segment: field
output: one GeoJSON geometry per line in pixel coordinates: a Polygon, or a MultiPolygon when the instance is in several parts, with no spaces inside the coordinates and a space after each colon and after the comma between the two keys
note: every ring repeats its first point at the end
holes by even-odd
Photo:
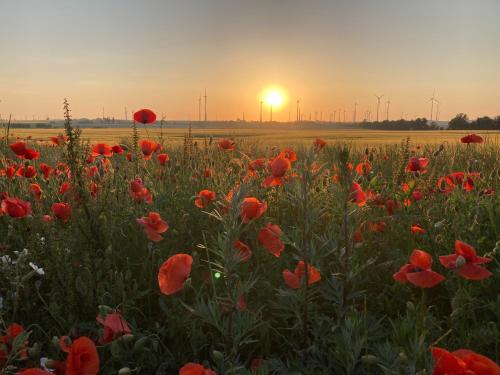
{"type": "Polygon", "coordinates": [[[157,130],[139,130],[133,138],[131,129],[84,129],[81,135],[68,124],[64,130],[15,130],[0,144],[0,375],[17,374],[20,369],[43,368],[46,372],[24,371],[25,375],[166,374],[194,375],[233,374],[301,374],[306,375],[499,374],[500,341],[499,326],[500,179],[498,133],[482,133],[485,143],[460,143],[463,132],[391,132],[356,130],[303,131],[194,129],[191,137],[182,129],[164,129],[163,140],[157,130]],[[66,136],[48,140],[60,133],[66,136]]]}
{"type": "MultiPolygon", "coordinates": [[[[298,130],[280,129],[280,125],[269,126],[265,129],[245,128],[230,129],[210,128],[203,129],[198,127],[193,128],[192,133],[193,138],[197,140],[210,137],[250,138],[254,141],[271,145],[285,146],[293,144],[309,144],[318,136],[329,142],[341,142],[362,145],[374,145],[398,143],[409,136],[412,141],[419,144],[451,142],[456,142],[468,132],[464,131],[385,131],[347,128],[331,129],[321,129],[320,125],[316,130],[298,130]]],[[[91,142],[101,142],[116,143],[130,137],[131,128],[82,128],[82,138],[91,142]]],[[[35,139],[46,139],[50,136],[54,136],[61,133],[64,129],[12,129],[12,136],[26,137],[31,136],[35,139]]],[[[187,133],[187,129],[165,127],[163,131],[164,139],[171,144],[179,144],[183,142],[184,135],[187,133]]],[[[145,130],[141,128],[139,132],[141,137],[148,137],[155,140],[161,136],[158,128],[148,130],[147,135],[145,130]]],[[[483,133],[490,141],[498,144],[500,135],[497,130],[483,133]]]]}

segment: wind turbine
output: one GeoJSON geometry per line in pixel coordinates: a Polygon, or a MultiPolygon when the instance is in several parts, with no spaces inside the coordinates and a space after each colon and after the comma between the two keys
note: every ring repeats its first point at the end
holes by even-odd
{"type": "Polygon", "coordinates": [[[387,104],[386,111],[386,120],[389,121],[389,109],[391,102],[389,97],[386,103],[387,104]]]}
{"type": "Polygon", "coordinates": [[[432,97],[430,98],[428,102],[431,102],[430,120],[431,124],[432,123],[433,115],[434,103],[436,102],[437,104],[437,99],[435,97],[435,92],[436,90],[434,89],[432,97]]]}
{"type": "Polygon", "coordinates": [[[436,106],[436,112],[435,121],[438,122],[439,120],[439,113],[440,115],[439,108],[441,103],[439,103],[441,102],[436,100],[437,105],[436,106]]]}
{"type": "Polygon", "coordinates": [[[379,122],[379,116],[380,102],[381,98],[385,95],[381,94],[383,95],[375,95],[375,96],[377,99],[377,112],[376,121],[379,122]]]}
{"type": "Polygon", "coordinates": [[[356,102],[355,101],[354,106],[353,119],[353,123],[356,123],[356,115],[358,103],[356,102]]]}

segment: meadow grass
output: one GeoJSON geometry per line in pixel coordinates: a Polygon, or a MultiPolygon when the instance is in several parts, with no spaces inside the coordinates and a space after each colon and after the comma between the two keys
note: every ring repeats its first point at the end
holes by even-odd
{"type": "MultiPolygon", "coordinates": [[[[82,143],[73,132],[73,144],[50,147],[28,140],[26,145],[40,151],[40,158],[30,161],[17,159],[5,141],[1,149],[0,193],[3,201],[12,196],[31,203],[32,214],[13,219],[7,210],[0,218],[0,298],[0,331],[11,323],[21,323],[30,334],[17,340],[16,349],[0,365],[0,369],[37,367],[41,356],[64,362],[66,355],[60,348],[59,337],[67,335],[73,340],[85,335],[97,344],[101,373],[176,374],[183,364],[196,361],[223,374],[427,374],[432,371],[431,347],[438,346],[453,350],[464,347],[498,360],[500,214],[498,197],[500,148],[494,139],[482,144],[462,145],[456,140],[463,132],[390,132],[371,132],[373,138],[364,138],[368,131],[321,133],[327,144],[322,150],[310,146],[318,132],[253,132],[234,134],[225,130],[207,132],[203,138],[190,137],[180,130],[167,130],[162,151],[156,151],[149,160],[131,146],[122,154],[88,158],[95,140],[114,142],[130,138],[130,130],[83,129],[82,143]],[[441,265],[438,257],[454,253],[455,240],[462,240],[493,261],[483,266],[494,273],[481,281],[467,280],[441,265]],[[414,248],[428,252],[433,260],[432,269],[446,278],[438,285],[427,289],[396,282],[392,276],[407,262],[414,248]],[[159,288],[158,273],[162,263],[180,253],[193,258],[189,276],[177,293],[166,296],[159,288]],[[284,176],[283,186],[266,187],[262,184],[273,172],[266,167],[286,146],[293,147],[298,156],[284,176]],[[130,333],[103,342],[104,329],[95,316],[118,312],[130,326],[130,333]],[[155,211],[170,225],[160,241],[152,241],[137,220],[145,217],[155,211]],[[263,228],[272,222],[282,229],[283,250],[278,257],[260,237],[263,228]],[[268,205],[263,215],[245,224],[241,217],[245,197],[254,197],[268,205]],[[287,268],[293,275],[299,261],[311,266],[292,289],[282,274],[287,268]],[[412,172],[405,170],[411,156],[428,158],[426,171],[412,172]],[[215,192],[215,200],[200,209],[195,204],[196,196],[205,189],[215,192]],[[248,245],[252,253],[248,262],[234,255],[236,239],[248,245]],[[13,164],[15,172],[32,165],[39,173],[33,178],[6,175],[13,164]],[[218,136],[235,135],[236,149],[220,150],[218,136]],[[132,190],[131,181],[139,177],[153,200],[149,204],[143,190],[132,190]],[[367,202],[353,202],[352,187],[358,182],[367,202]],[[53,209],[55,203],[69,204],[72,213],[67,218],[53,209]],[[54,167],[54,171],[44,179],[40,163],[54,167]],[[155,156],[166,152],[170,159],[162,166],[155,156]],[[264,158],[263,168],[250,168],[252,160],[264,158]],[[28,359],[20,356],[25,341],[30,349],[28,359]],[[455,172],[463,172],[461,179],[441,179],[455,172]],[[425,233],[412,233],[412,224],[418,224],[425,233]],[[31,184],[38,184],[41,192],[38,200],[31,184]],[[309,285],[314,270],[322,277],[309,285]],[[41,275],[33,265],[44,269],[41,275]]],[[[47,139],[47,130],[29,131],[33,139],[47,139]]],[[[157,131],[148,130],[149,139],[158,139],[157,131]]],[[[14,128],[15,136],[28,135],[14,128]]]]}

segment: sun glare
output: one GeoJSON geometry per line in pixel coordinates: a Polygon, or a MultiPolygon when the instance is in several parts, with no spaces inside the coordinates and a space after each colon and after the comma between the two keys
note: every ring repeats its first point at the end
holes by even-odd
{"type": "Polygon", "coordinates": [[[283,105],[286,100],[286,95],[285,95],[283,90],[282,89],[275,86],[271,87],[269,87],[263,91],[262,96],[263,99],[265,103],[276,108],[278,108],[283,105]]]}

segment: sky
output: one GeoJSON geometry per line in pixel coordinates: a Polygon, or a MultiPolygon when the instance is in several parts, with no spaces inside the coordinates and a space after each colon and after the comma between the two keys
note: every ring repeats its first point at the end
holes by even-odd
{"type": "MultiPolygon", "coordinates": [[[[358,121],[371,111],[371,120],[376,117],[377,95],[382,95],[379,119],[385,119],[388,99],[390,118],[430,117],[430,99],[435,89],[439,107],[439,120],[446,120],[463,111],[471,117],[500,115],[500,0],[142,0],[0,0],[0,115],[4,119],[9,112],[18,120],[37,118],[61,118],[63,97],[69,98],[74,117],[98,118],[104,115],[124,119],[126,106],[129,113],[140,108],[150,108],[167,119],[198,120],[198,98],[206,89],[208,120],[231,120],[244,117],[248,120],[258,120],[263,89],[272,86],[280,87],[286,99],[282,106],[273,109],[273,119],[280,121],[295,120],[296,101],[300,100],[302,116],[326,120],[346,110],[346,120],[352,119],[355,105],[358,121]]],[[[269,116],[269,107],[265,102],[263,110],[265,119],[269,116]]]]}

